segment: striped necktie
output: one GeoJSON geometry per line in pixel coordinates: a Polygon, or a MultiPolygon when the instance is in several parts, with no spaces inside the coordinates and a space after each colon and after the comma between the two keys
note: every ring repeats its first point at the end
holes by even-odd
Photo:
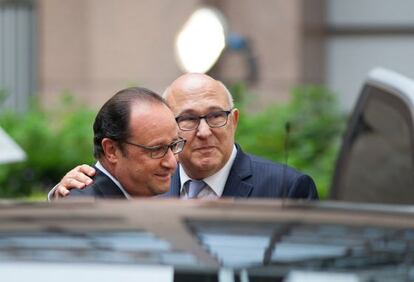
{"type": "Polygon", "coordinates": [[[188,190],[188,197],[189,199],[193,199],[197,198],[198,194],[203,190],[206,185],[204,181],[200,180],[191,180],[189,181],[188,190]]]}

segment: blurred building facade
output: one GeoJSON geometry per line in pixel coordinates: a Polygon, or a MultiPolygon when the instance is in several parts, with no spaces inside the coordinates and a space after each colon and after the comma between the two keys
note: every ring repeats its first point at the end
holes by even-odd
{"type": "MultiPolygon", "coordinates": [[[[0,0],[0,89],[9,94],[4,104],[8,107],[24,110],[27,106],[30,95],[38,95],[45,106],[53,106],[62,91],[69,91],[86,103],[98,107],[119,89],[133,85],[144,86],[161,93],[169,83],[182,73],[174,59],[174,37],[194,10],[203,5],[212,5],[221,10],[228,20],[229,30],[248,40],[257,68],[256,79],[249,83],[249,93],[256,97],[251,108],[260,109],[270,102],[287,101],[292,86],[306,84],[325,84],[339,93],[343,108],[351,108],[362,80],[369,69],[378,65],[390,67],[414,78],[414,57],[411,52],[414,48],[414,2],[408,0],[382,1],[298,0],[185,0],[181,1],[165,0],[12,0],[0,0]]],[[[212,75],[228,83],[244,80],[247,72],[245,58],[240,54],[227,49],[212,71],[212,75]]]]}

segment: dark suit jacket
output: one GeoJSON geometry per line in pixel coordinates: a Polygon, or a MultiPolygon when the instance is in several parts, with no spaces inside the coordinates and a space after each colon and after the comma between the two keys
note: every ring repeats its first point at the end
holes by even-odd
{"type": "MultiPolygon", "coordinates": [[[[315,184],[311,177],[303,174],[292,168],[257,157],[252,155],[246,154],[241,150],[240,146],[236,144],[237,150],[237,154],[231,169],[223,191],[223,197],[249,198],[293,198],[318,199],[318,196],[315,184]]],[[[167,197],[179,197],[179,191],[181,186],[179,172],[178,168],[172,178],[170,191],[163,195],[167,197]]]]}
{"type": "Polygon", "coordinates": [[[106,175],[101,171],[95,167],[96,173],[94,177],[92,177],[93,181],[90,185],[87,186],[83,189],[71,189],[68,197],[66,198],[82,197],[105,198],[109,199],[110,198],[121,198],[126,199],[125,195],[122,192],[114,182],[106,175]]]}

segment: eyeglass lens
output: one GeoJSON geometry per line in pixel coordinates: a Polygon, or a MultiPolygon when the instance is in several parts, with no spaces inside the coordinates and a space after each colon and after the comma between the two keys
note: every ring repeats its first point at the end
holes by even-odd
{"type": "Polygon", "coordinates": [[[152,158],[161,158],[165,156],[170,148],[174,155],[175,154],[179,153],[182,151],[186,141],[184,140],[179,140],[172,143],[172,144],[161,146],[158,148],[154,150],[152,150],[151,155],[152,158]]]}
{"type": "Polygon", "coordinates": [[[199,126],[200,120],[204,118],[206,122],[209,126],[213,128],[217,127],[221,127],[225,125],[227,123],[228,117],[231,111],[215,111],[217,112],[212,112],[204,116],[190,116],[192,115],[177,117],[177,119],[176,119],[179,127],[183,130],[191,130],[195,129],[199,126]]]}

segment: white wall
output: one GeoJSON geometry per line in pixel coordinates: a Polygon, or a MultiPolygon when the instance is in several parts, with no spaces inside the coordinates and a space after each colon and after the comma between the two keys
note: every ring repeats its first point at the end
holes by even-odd
{"type": "Polygon", "coordinates": [[[407,76],[414,78],[414,0],[349,0],[345,1],[339,0],[328,0],[326,10],[327,27],[332,29],[332,34],[330,34],[326,43],[325,64],[325,81],[328,86],[339,94],[339,101],[344,109],[351,110],[358,95],[359,90],[369,70],[377,66],[390,68],[407,76]],[[386,31],[390,29],[398,30],[396,33],[386,31]],[[362,29],[369,30],[361,34],[362,29]],[[340,30],[336,35],[335,30],[340,30]],[[341,33],[341,29],[347,32],[341,33]],[[369,34],[370,29],[373,33],[369,34]]]}

